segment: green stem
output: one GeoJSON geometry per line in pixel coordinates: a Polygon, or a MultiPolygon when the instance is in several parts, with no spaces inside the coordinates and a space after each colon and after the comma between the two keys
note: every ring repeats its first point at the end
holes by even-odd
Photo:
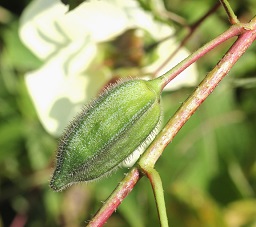
{"type": "Polygon", "coordinates": [[[149,179],[151,183],[154,194],[158,212],[159,218],[161,225],[161,227],[168,227],[168,221],[167,216],[165,203],[163,189],[162,182],[159,173],[153,168],[146,165],[142,166],[140,166],[140,167],[145,174],[146,174],[149,179]]]}
{"type": "Polygon", "coordinates": [[[240,22],[235,14],[228,1],[226,0],[220,0],[220,1],[224,8],[228,16],[230,23],[234,25],[235,24],[239,24],[240,22]]]}

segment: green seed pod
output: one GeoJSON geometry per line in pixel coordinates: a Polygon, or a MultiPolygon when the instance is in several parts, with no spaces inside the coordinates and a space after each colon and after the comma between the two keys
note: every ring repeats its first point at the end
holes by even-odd
{"type": "Polygon", "coordinates": [[[80,113],[69,126],[59,142],[57,158],[57,164],[50,183],[50,187],[57,191],[62,190],[74,183],[85,181],[92,181],[109,174],[119,166],[123,161],[127,161],[133,152],[137,149],[148,144],[155,136],[161,117],[160,97],[161,87],[159,80],[152,80],[148,81],[136,79],[120,83],[108,89],[80,113]]]}

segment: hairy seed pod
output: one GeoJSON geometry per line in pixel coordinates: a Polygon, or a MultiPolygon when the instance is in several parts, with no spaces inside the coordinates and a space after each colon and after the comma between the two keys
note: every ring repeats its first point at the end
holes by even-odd
{"type": "Polygon", "coordinates": [[[152,80],[148,81],[136,79],[121,83],[108,89],[81,112],[70,125],[62,137],[59,143],[57,158],[57,164],[50,183],[51,188],[57,191],[62,190],[74,183],[85,181],[86,182],[94,180],[109,174],[114,170],[137,149],[155,136],[155,130],[159,125],[161,117],[160,97],[161,87],[159,80],[152,80]]]}

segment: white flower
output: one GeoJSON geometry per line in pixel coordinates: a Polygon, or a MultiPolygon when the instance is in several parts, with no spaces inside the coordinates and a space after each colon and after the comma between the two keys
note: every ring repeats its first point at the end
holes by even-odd
{"type": "MultiPolygon", "coordinates": [[[[25,10],[22,15],[20,23],[20,37],[24,44],[39,58],[44,62],[40,68],[25,75],[25,80],[40,120],[47,131],[52,135],[59,136],[68,123],[81,107],[84,103],[88,103],[91,98],[95,97],[104,84],[112,78],[111,70],[106,68],[99,69],[93,65],[96,58],[99,54],[98,43],[109,41],[121,34],[128,29],[135,28],[142,29],[148,32],[154,39],[159,40],[174,33],[173,29],[169,26],[154,19],[152,15],[140,8],[136,0],[125,1],[121,0],[93,0],[85,2],[75,9],[69,12],[67,7],[58,0],[34,0],[25,10]]],[[[143,70],[145,73],[152,72],[158,68],[178,45],[174,39],[169,39],[157,46],[157,52],[160,57],[153,64],[146,66],[143,70]]],[[[168,85],[167,89],[176,89],[182,86],[189,86],[195,84],[197,76],[196,70],[193,65],[168,85]]],[[[158,76],[165,72],[182,60],[189,54],[187,50],[183,49],[176,55],[175,59],[170,62],[159,72],[158,76]]]]}

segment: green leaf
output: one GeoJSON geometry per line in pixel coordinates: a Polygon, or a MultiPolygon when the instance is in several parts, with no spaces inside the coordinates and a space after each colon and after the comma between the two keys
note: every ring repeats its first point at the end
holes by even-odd
{"type": "Polygon", "coordinates": [[[8,29],[4,30],[3,38],[5,43],[5,47],[3,53],[3,61],[6,62],[19,69],[26,70],[30,69],[34,69],[40,66],[41,66],[42,62],[28,49],[25,47],[19,38],[18,29],[18,25],[19,27],[17,20],[10,25],[8,29]]]}

